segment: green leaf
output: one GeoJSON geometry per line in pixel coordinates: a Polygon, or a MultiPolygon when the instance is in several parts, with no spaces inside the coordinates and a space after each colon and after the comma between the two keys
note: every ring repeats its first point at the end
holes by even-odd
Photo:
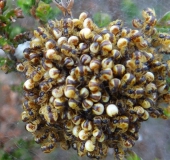
{"type": "Polygon", "coordinates": [[[23,82],[19,85],[13,85],[11,86],[11,90],[18,93],[22,93],[23,89],[23,86],[24,82],[23,82]]]}
{"type": "Polygon", "coordinates": [[[110,15],[109,15],[105,13],[97,12],[99,13],[95,13],[93,16],[94,21],[99,27],[103,27],[108,25],[111,21],[111,19],[110,15]]]}
{"type": "Polygon", "coordinates": [[[36,0],[17,0],[17,5],[22,9],[24,13],[29,14],[30,13],[30,9],[31,9],[34,4],[35,6],[36,0]]]}
{"type": "Polygon", "coordinates": [[[165,116],[168,116],[166,117],[170,118],[170,106],[169,106],[165,108],[164,108],[163,112],[165,116]]]}
{"type": "Polygon", "coordinates": [[[8,6],[5,6],[2,11],[2,13],[5,12],[8,8],[8,6]]]}
{"type": "Polygon", "coordinates": [[[134,16],[139,16],[139,10],[136,4],[131,0],[122,0],[121,3],[121,8],[123,9],[121,9],[125,14],[127,19],[128,18],[130,21],[133,17],[134,19],[134,16]]]}
{"type": "Polygon", "coordinates": [[[15,10],[12,10],[8,11],[5,15],[6,18],[8,19],[12,16],[13,18],[15,16],[14,11],[15,10]]]}
{"type": "Polygon", "coordinates": [[[141,160],[141,158],[134,152],[130,150],[128,150],[128,153],[126,157],[127,160],[141,160]]]}
{"type": "Polygon", "coordinates": [[[23,30],[24,29],[19,26],[11,26],[10,29],[9,37],[12,39],[13,38],[17,35],[21,33],[23,30]]]}
{"type": "Polygon", "coordinates": [[[156,27],[158,32],[165,33],[169,33],[170,31],[170,27],[164,27],[158,26],[160,27],[156,27]]]}
{"type": "Polygon", "coordinates": [[[44,2],[48,4],[49,4],[53,1],[51,0],[41,0],[44,2]]]}
{"type": "Polygon", "coordinates": [[[1,67],[5,64],[6,60],[6,58],[0,57],[0,67],[1,67]]]}
{"type": "Polygon", "coordinates": [[[6,72],[7,73],[11,72],[15,70],[16,70],[15,67],[15,62],[7,58],[1,57],[0,58],[0,69],[6,72]]]}
{"type": "Polygon", "coordinates": [[[0,36],[0,46],[3,46],[7,44],[10,44],[10,41],[5,38],[0,36]]]}
{"type": "Polygon", "coordinates": [[[6,24],[10,24],[10,22],[9,18],[8,18],[5,16],[4,15],[0,15],[0,21],[6,24]]]}
{"type": "Polygon", "coordinates": [[[167,77],[166,80],[167,83],[170,84],[170,77],[167,77]]]}
{"type": "Polygon", "coordinates": [[[52,11],[52,9],[50,5],[45,3],[41,1],[40,1],[36,10],[36,15],[39,19],[40,18],[41,21],[46,22],[47,22],[51,15],[52,11]]]}
{"type": "Polygon", "coordinates": [[[27,7],[32,7],[32,5],[34,5],[36,1],[37,0],[24,0],[26,1],[22,0],[17,0],[17,5],[22,8],[22,7],[29,6],[27,7]]]}
{"type": "Polygon", "coordinates": [[[156,25],[156,27],[165,28],[170,28],[170,11],[166,13],[165,13],[162,18],[159,19],[156,25]]]}

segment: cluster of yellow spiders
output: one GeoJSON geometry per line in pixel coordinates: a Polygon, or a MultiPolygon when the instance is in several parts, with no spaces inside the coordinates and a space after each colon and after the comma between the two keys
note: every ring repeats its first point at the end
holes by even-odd
{"type": "Polygon", "coordinates": [[[142,11],[144,20],[134,19],[132,23],[136,29],[127,28],[123,26],[123,21],[119,20],[114,21],[104,28],[99,28],[86,12],[82,12],[78,19],[68,18],[57,20],[50,20],[45,27],[39,27],[34,31],[34,35],[29,46],[31,47],[24,50],[25,60],[17,64],[17,70],[24,73],[26,80],[23,86],[25,100],[23,104],[22,120],[26,123],[26,129],[33,134],[35,142],[40,144],[43,152],[49,153],[60,145],[61,148],[67,150],[71,147],[77,151],[78,156],[82,156],[86,155],[91,158],[99,159],[107,156],[108,148],[113,148],[115,158],[122,160],[124,157],[126,149],[133,147],[139,136],[139,129],[142,122],[148,120],[149,117],[158,118],[166,118],[159,104],[163,99],[169,95],[168,91],[169,87],[166,80],[169,71],[169,67],[168,63],[162,61],[161,52],[169,52],[169,35],[162,33],[158,33],[154,27],[157,21],[154,10],[148,8],[142,11]]]}

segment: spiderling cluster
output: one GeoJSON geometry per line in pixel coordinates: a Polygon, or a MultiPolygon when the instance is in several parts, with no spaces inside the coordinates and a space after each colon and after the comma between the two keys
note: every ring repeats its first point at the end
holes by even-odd
{"type": "Polygon", "coordinates": [[[61,148],[67,150],[71,147],[77,151],[78,156],[82,156],[86,155],[91,158],[99,159],[107,156],[108,148],[114,148],[114,155],[116,159],[123,159],[126,149],[133,147],[139,136],[139,132],[140,126],[143,121],[147,121],[149,117],[158,118],[166,118],[159,104],[165,97],[169,96],[168,87],[166,80],[169,70],[168,64],[162,61],[161,52],[169,52],[169,35],[162,33],[158,33],[154,27],[157,21],[154,10],[148,8],[142,11],[143,20],[134,19],[132,23],[136,29],[124,27],[122,19],[111,22],[107,27],[99,28],[92,20],[87,12],[82,12],[78,19],[67,18],[59,20],[50,20],[45,27],[39,27],[34,31],[34,35],[30,43],[30,48],[24,49],[24,53],[25,60],[17,64],[17,70],[24,73],[26,80],[23,86],[25,100],[23,104],[22,120],[26,123],[26,129],[33,134],[35,142],[40,144],[43,152],[49,153],[60,145],[61,148]]]}

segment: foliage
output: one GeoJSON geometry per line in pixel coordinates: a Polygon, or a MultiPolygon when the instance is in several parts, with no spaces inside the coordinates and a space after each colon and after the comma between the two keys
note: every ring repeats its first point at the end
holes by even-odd
{"type": "Polygon", "coordinates": [[[53,1],[51,0],[41,0],[44,2],[48,4],[49,4],[53,1]]]}
{"type": "MultiPolygon", "coordinates": [[[[42,1],[41,1],[38,3],[38,7],[36,9],[36,15],[42,22],[46,22],[50,19],[53,19],[56,15],[57,14],[59,13],[59,10],[57,9],[54,10],[50,5],[50,4],[48,4],[42,1]]],[[[49,1],[47,2],[49,3],[49,1]]]]}
{"type": "Polygon", "coordinates": [[[8,73],[15,70],[14,67],[15,66],[15,62],[14,61],[9,59],[9,58],[0,57],[0,69],[4,71],[6,73],[8,73]]]}
{"type": "Polygon", "coordinates": [[[122,10],[125,15],[127,19],[131,20],[135,17],[134,16],[140,17],[140,15],[138,11],[139,11],[139,9],[135,3],[131,0],[122,0],[121,2],[121,6],[122,10]]]}
{"type": "Polygon", "coordinates": [[[126,159],[129,160],[142,160],[136,153],[130,150],[128,150],[128,153],[126,159]]]}
{"type": "Polygon", "coordinates": [[[31,151],[34,147],[35,149],[35,144],[32,140],[28,140],[19,139],[15,140],[16,142],[14,143],[18,145],[15,145],[9,148],[12,148],[7,150],[8,151],[2,151],[1,149],[0,154],[0,159],[3,160],[10,160],[17,159],[32,160],[34,155],[30,153],[32,152],[31,151]]]}
{"type": "Polygon", "coordinates": [[[0,0],[0,45],[7,55],[8,58],[0,58],[0,64],[1,70],[4,70],[5,72],[6,73],[15,70],[15,58],[12,56],[15,51],[15,45],[16,47],[19,43],[20,42],[15,40],[15,36],[21,33],[22,29],[20,27],[14,26],[13,25],[14,22],[19,18],[23,18],[23,14],[21,9],[20,8],[10,9],[6,6],[6,0],[0,0]]]}
{"type": "Polygon", "coordinates": [[[21,94],[23,90],[23,86],[24,82],[23,82],[19,85],[12,85],[11,88],[12,91],[16,92],[21,94]]]}
{"type": "Polygon", "coordinates": [[[27,0],[25,1],[21,0],[17,0],[17,5],[25,12],[23,13],[29,14],[30,12],[31,7],[32,9],[32,6],[36,4],[36,0],[27,0]]]}
{"type": "MultiPolygon", "coordinates": [[[[6,6],[6,1],[4,0],[0,0],[0,12],[1,10],[0,17],[0,46],[2,46],[2,48],[6,45],[13,45],[14,41],[14,39],[13,39],[15,35],[21,32],[21,30],[16,31],[16,30],[16,29],[17,28],[12,26],[13,22],[15,22],[17,18],[23,18],[22,10],[19,8],[11,9],[7,10],[8,8],[6,6]],[[14,32],[15,30],[16,32],[15,34],[14,32]]],[[[11,51],[10,49],[9,53],[11,51]]]]}
{"type": "Polygon", "coordinates": [[[159,19],[156,26],[158,30],[162,32],[166,32],[170,31],[170,11],[166,13],[162,16],[163,17],[159,19]]]}
{"type": "Polygon", "coordinates": [[[111,19],[110,15],[109,15],[105,13],[98,12],[94,14],[93,17],[94,21],[99,27],[103,27],[108,25],[111,21],[111,19]]]}

